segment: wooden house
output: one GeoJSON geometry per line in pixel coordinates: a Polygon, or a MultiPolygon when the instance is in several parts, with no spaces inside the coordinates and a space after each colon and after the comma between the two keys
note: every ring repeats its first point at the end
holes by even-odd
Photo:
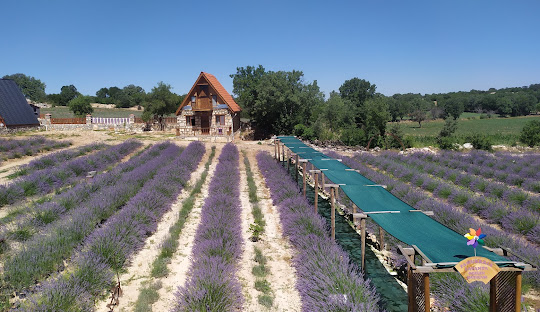
{"type": "Polygon", "coordinates": [[[178,116],[178,125],[181,136],[233,136],[240,128],[240,118],[239,114],[241,109],[231,96],[214,76],[208,73],[201,72],[195,83],[185,98],[176,112],[176,116],[178,116]]]}
{"type": "Polygon", "coordinates": [[[21,90],[15,81],[7,79],[0,79],[0,128],[9,128],[32,127],[38,126],[40,125],[38,120],[34,113],[33,109],[28,104],[21,90]]]}

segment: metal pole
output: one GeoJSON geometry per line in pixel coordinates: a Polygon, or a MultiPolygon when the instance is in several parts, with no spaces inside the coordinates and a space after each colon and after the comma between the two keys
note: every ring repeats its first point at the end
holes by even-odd
{"type": "Polygon", "coordinates": [[[332,187],[330,188],[331,202],[331,237],[334,241],[335,239],[335,206],[334,199],[335,201],[334,188],[332,187]]]}
{"type": "Polygon", "coordinates": [[[314,174],[315,178],[314,185],[315,193],[314,204],[315,214],[319,213],[318,212],[318,174],[316,171],[314,174]]]}
{"type": "Polygon", "coordinates": [[[306,162],[303,162],[303,167],[302,165],[303,171],[303,195],[305,199],[306,197],[306,173],[307,175],[306,168],[306,162]]]}
{"type": "Polygon", "coordinates": [[[365,218],[361,218],[360,222],[361,232],[361,261],[362,271],[365,272],[366,272],[365,267],[365,250],[366,230],[366,220],[365,218]]]}
{"type": "Polygon", "coordinates": [[[425,309],[425,312],[430,312],[430,292],[429,273],[425,273],[423,274],[424,290],[424,297],[425,301],[424,305],[425,309]]]}

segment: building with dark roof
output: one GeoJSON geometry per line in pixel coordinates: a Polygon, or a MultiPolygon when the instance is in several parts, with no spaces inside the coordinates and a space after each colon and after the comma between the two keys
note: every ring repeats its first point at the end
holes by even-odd
{"type": "Polygon", "coordinates": [[[202,136],[206,135],[215,136],[230,136],[240,129],[240,116],[241,108],[215,77],[209,73],[201,72],[199,76],[191,89],[187,94],[177,111],[180,134],[185,135],[202,136]]]}
{"type": "Polygon", "coordinates": [[[39,122],[32,109],[26,100],[18,85],[13,80],[5,79],[0,79],[0,128],[7,127],[7,128],[30,127],[39,126],[39,122]]]}

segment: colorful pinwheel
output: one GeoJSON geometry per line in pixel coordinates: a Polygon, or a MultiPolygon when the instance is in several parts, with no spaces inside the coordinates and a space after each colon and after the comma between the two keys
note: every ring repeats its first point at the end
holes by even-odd
{"type": "Polygon", "coordinates": [[[481,233],[481,227],[477,230],[470,228],[468,233],[463,236],[469,240],[466,245],[469,245],[475,248],[475,256],[476,254],[476,247],[479,245],[477,244],[484,245],[484,241],[483,238],[487,236],[486,235],[481,233]]]}

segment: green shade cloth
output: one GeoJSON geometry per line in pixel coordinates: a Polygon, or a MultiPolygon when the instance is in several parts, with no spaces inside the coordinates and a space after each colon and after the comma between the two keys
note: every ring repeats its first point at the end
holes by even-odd
{"type": "MultiPolygon", "coordinates": [[[[382,187],[378,186],[366,186],[377,184],[355,171],[345,170],[350,168],[342,163],[308,147],[295,137],[280,137],[278,139],[303,159],[308,159],[316,167],[320,169],[328,169],[323,171],[326,177],[335,184],[339,184],[343,191],[356,206],[364,212],[385,211],[400,211],[396,213],[369,214],[369,217],[391,235],[408,245],[416,245],[433,263],[458,262],[468,257],[474,256],[474,251],[472,247],[467,245],[467,240],[462,234],[457,233],[421,212],[410,212],[415,209],[392,194],[382,187]]],[[[505,258],[478,246],[476,250],[477,256],[484,257],[494,261],[510,261],[505,258]]],[[[503,263],[498,266],[505,266],[503,263]]]]}

